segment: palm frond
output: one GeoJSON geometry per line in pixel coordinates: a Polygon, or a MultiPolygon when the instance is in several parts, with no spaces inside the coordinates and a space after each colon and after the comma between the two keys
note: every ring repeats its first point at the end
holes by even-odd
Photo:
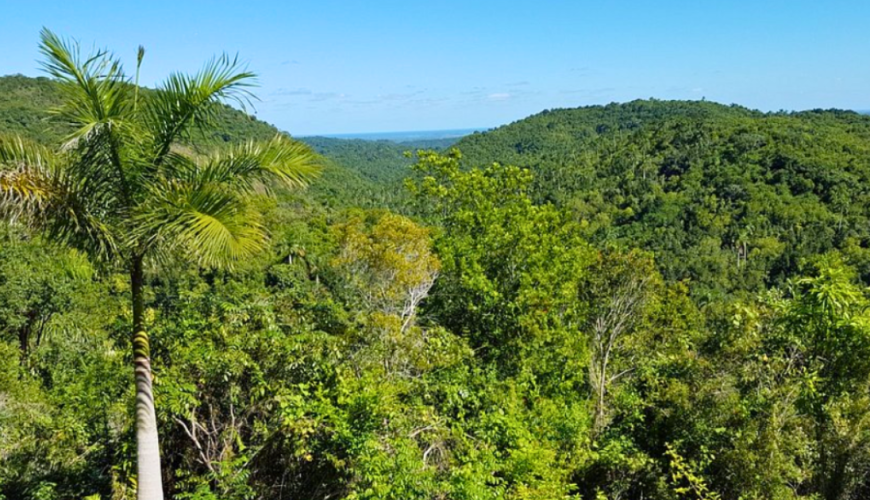
{"type": "Polygon", "coordinates": [[[84,57],[78,42],[62,39],[47,29],[42,29],[40,50],[45,57],[43,69],[58,80],[64,97],[62,106],[54,110],[55,115],[73,127],[73,131],[68,137],[63,149],[76,151],[83,157],[88,157],[96,161],[79,162],[80,169],[69,174],[79,174],[92,181],[97,178],[101,186],[106,187],[118,192],[117,198],[128,201],[131,195],[130,175],[121,145],[133,142],[127,139],[135,127],[132,112],[133,108],[132,87],[119,61],[106,51],[98,50],[84,57]]]}
{"type": "Polygon", "coordinates": [[[259,185],[268,189],[277,183],[289,187],[304,187],[321,172],[322,165],[320,156],[303,143],[279,135],[265,143],[250,142],[215,155],[208,160],[203,167],[195,172],[197,177],[196,181],[202,184],[220,184],[240,192],[249,192],[259,185]]]}
{"type": "MultiPolygon", "coordinates": [[[[237,58],[224,55],[211,59],[201,71],[191,76],[173,72],[155,91],[138,93],[137,85],[126,76],[118,59],[103,49],[85,55],[76,41],[65,40],[44,28],[40,47],[46,72],[57,80],[64,94],[64,103],[55,113],[75,129],[62,149],[63,161],[48,163],[48,153],[30,145],[0,140],[0,195],[28,210],[32,224],[46,233],[49,239],[82,250],[100,262],[126,258],[131,253],[161,256],[180,249],[206,267],[230,265],[257,252],[267,243],[267,235],[249,201],[252,191],[282,185],[302,188],[320,172],[319,156],[305,145],[282,135],[263,143],[249,143],[209,157],[186,154],[178,145],[190,128],[212,124],[223,102],[233,102],[245,108],[254,98],[249,90],[256,78],[237,58]]],[[[140,47],[137,60],[137,77],[143,54],[140,47]]]]}
{"type": "Polygon", "coordinates": [[[70,174],[69,165],[64,164],[63,168],[52,168],[50,176],[46,178],[49,196],[45,197],[29,218],[29,225],[43,232],[49,241],[82,251],[98,262],[110,262],[124,254],[117,234],[124,213],[119,211],[113,192],[83,177],[70,174]]]}
{"type": "Polygon", "coordinates": [[[46,59],[42,63],[43,69],[60,82],[60,88],[64,95],[63,105],[53,111],[63,120],[75,128],[67,139],[74,142],[85,139],[104,130],[116,131],[124,127],[130,119],[130,113],[132,109],[131,86],[119,60],[106,51],[98,50],[87,56],[83,56],[79,45],[76,41],[62,39],[47,29],[43,29],[41,33],[40,51],[46,59]]]}
{"type": "Polygon", "coordinates": [[[196,157],[184,148],[175,146],[164,157],[162,164],[159,171],[158,178],[174,178],[187,180],[195,178],[198,172],[201,168],[196,157]]]}
{"type": "Polygon", "coordinates": [[[59,158],[48,149],[20,138],[0,138],[0,206],[7,216],[21,219],[28,225],[45,233],[49,240],[84,251],[99,261],[111,260],[117,253],[116,239],[110,228],[110,214],[106,207],[111,205],[111,200],[105,200],[105,193],[111,191],[99,188],[91,179],[70,174],[68,157],[59,158]]]}
{"type": "Polygon", "coordinates": [[[151,197],[137,209],[132,218],[133,228],[130,233],[131,242],[127,245],[140,247],[155,255],[181,249],[201,265],[207,267],[231,266],[236,262],[252,255],[261,250],[267,240],[266,234],[258,219],[258,214],[250,209],[243,198],[228,192],[215,185],[195,186],[177,179],[165,180],[155,184],[151,197]]]}
{"type": "Polygon", "coordinates": [[[124,249],[117,235],[117,221],[94,209],[90,206],[90,201],[85,194],[69,189],[50,199],[52,203],[46,205],[41,211],[41,216],[35,219],[34,226],[43,232],[49,241],[81,251],[98,263],[110,263],[124,257],[124,249]]]}
{"type": "Polygon", "coordinates": [[[15,211],[30,210],[45,200],[51,194],[48,180],[50,164],[53,160],[53,154],[46,148],[18,137],[0,137],[0,198],[5,209],[15,211]]]}
{"type": "Polygon", "coordinates": [[[191,126],[201,126],[212,122],[219,102],[233,101],[243,106],[250,104],[253,97],[249,89],[254,84],[255,74],[246,70],[236,56],[232,58],[225,54],[209,61],[202,70],[193,76],[173,72],[146,101],[147,114],[146,119],[154,141],[154,164],[160,165],[173,144],[179,140],[191,126]]]}
{"type": "Polygon", "coordinates": [[[81,190],[93,201],[93,205],[101,207],[105,212],[121,212],[129,209],[129,202],[130,184],[137,184],[131,177],[135,174],[135,169],[119,167],[119,149],[112,136],[107,134],[97,134],[70,152],[69,159],[64,165],[64,173],[69,182],[79,185],[81,190]]]}

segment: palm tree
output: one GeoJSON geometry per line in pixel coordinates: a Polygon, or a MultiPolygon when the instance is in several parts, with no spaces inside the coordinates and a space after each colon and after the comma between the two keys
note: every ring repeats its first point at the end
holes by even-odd
{"type": "Polygon", "coordinates": [[[0,191],[6,216],[15,218],[42,232],[48,239],[82,251],[99,265],[123,266],[130,279],[133,312],[132,343],[136,393],[138,500],[161,500],[163,496],[157,427],[152,390],[149,342],[143,319],[143,290],[145,269],[157,271],[167,260],[183,255],[206,267],[227,266],[262,249],[268,237],[249,201],[254,193],[268,193],[272,185],[303,186],[319,171],[317,156],[306,146],[281,135],[265,143],[250,143],[207,156],[190,153],[177,145],[194,128],[209,127],[221,101],[249,103],[255,75],[245,70],[236,59],[225,56],[214,58],[196,75],[172,73],[156,90],[139,93],[138,74],[144,52],[140,46],[135,81],[126,76],[118,59],[103,50],[84,57],[77,43],[62,39],[44,28],[40,46],[45,71],[57,80],[65,99],[55,114],[74,130],[57,153],[19,138],[0,138],[0,191]]]}

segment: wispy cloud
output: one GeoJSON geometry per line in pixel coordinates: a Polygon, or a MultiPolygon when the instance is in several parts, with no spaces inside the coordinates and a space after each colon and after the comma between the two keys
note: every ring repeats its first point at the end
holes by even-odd
{"type": "Polygon", "coordinates": [[[516,82],[513,84],[506,84],[500,88],[474,87],[465,91],[461,91],[453,95],[457,97],[456,104],[461,105],[484,103],[492,103],[508,101],[514,102],[524,100],[536,95],[540,95],[540,92],[526,87],[527,82],[516,82]]]}
{"type": "Polygon", "coordinates": [[[304,88],[279,88],[267,94],[271,99],[271,101],[277,101],[277,98],[305,98],[309,102],[319,102],[345,98],[349,96],[345,93],[333,92],[319,92],[304,88]]]}
{"type": "Polygon", "coordinates": [[[319,92],[317,93],[312,93],[310,99],[307,100],[310,102],[320,102],[339,99],[343,99],[348,97],[346,93],[327,92],[319,92]]]}
{"type": "Polygon", "coordinates": [[[580,67],[574,67],[569,69],[569,72],[573,73],[577,76],[588,76],[592,74],[592,68],[585,66],[580,67]]]}
{"type": "Polygon", "coordinates": [[[313,93],[310,89],[300,88],[293,89],[287,88],[281,88],[277,89],[268,95],[276,97],[285,96],[299,96],[312,95],[313,93]]]}
{"type": "Polygon", "coordinates": [[[568,95],[577,95],[598,96],[611,93],[617,89],[613,87],[601,87],[603,88],[579,89],[563,89],[558,91],[559,94],[568,95]]]}
{"type": "Polygon", "coordinates": [[[690,87],[686,86],[672,85],[664,89],[664,93],[676,96],[684,96],[687,94],[701,94],[705,91],[703,87],[690,87]]]}
{"type": "Polygon", "coordinates": [[[381,101],[388,101],[392,102],[403,101],[407,101],[414,98],[419,96],[425,93],[425,90],[418,90],[411,92],[405,92],[382,94],[375,97],[381,101]]]}
{"type": "Polygon", "coordinates": [[[422,97],[420,98],[416,98],[409,101],[409,104],[415,105],[430,106],[444,103],[450,100],[446,97],[422,97]]]}
{"type": "Polygon", "coordinates": [[[473,87],[472,89],[465,91],[460,92],[459,94],[462,95],[477,96],[481,96],[485,94],[486,88],[482,87],[473,87]]]}

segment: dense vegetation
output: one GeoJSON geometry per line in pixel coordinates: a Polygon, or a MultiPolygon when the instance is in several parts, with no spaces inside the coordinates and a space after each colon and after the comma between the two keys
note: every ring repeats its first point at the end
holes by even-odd
{"type": "MultiPolygon", "coordinates": [[[[870,119],[844,111],[768,114],[708,103],[642,101],[621,105],[552,111],[458,142],[462,154],[421,152],[408,160],[389,144],[313,139],[309,143],[328,157],[322,176],[308,191],[286,191],[253,200],[271,239],[265,251],[222,271],[180,259],[146,273],[144,326],[151,333],[155,396],[167,495],[178,499],[719,499],[859,499],[870,494],[870,304],[868,293],[866,177],[870,171],[870,119]],[[396,192],[403,176],[407,194],[396,192]]],[[[136,488],[134,402],[130,365],[131,289],[121,267],[93,262],[12,222],[0,232],[0,499],[132,499],[136,488]]],[[[226,133],[191,138],[185,148],[219,152],[245,115],[227,109],[226,133]]],[[[57,148],[60,136],[45,135],[6,105],[3,126],[57,148]]],[[[51,104],[44,98],[0,100],[35,109],[51,104]]],[[[17,89],[55,84],[12,77],[17,89]]]]}
{"type": "MultiPolygon", "coordinates": [[[[348,140],[319,137],[305,137],[300,139],[327,158],[326,173],[310,194],[322,205],[347,205],[349,201],[355,206],[396,206],[406,202],[401,184],[413,161],[404,153],[418,149],[443,149],[453,144],[456,139],[424,140],[407,142],[348,140]]],[[[62,94],[54,81],[45,77],[35,78],[16,75],[0,77],[0,132],[17,135],[47,145],[59,145],[70,131],[68,126],[55,118],[50,112],[62,104],[62,94]]],[[[190,136],[180,141],[202,153],[218,147],[241,144],[251,140],[268,140],[280,133],[275,127],[258,120],[254,116],[219,102],[215,110],[214,127],[207,131],[194,130],[190,136]]]]}
{"type": "Polygon", "coordinates": [[[694,296],[707,300],[720,299],[737,290],[757,292],[794,276],[804,258],[836,249],[846,253],[865,279],[870,278],[870,255],[865,250],[870,240],[870,117],[838,110],[764,114],[744,108],[705,102],[637,101],[625,104],[547,111],[491,132],[466,137],[458,145],[470,166],[494,161],[528,167],[536,174],[533,196],[536,202],[550,202],[569,210],[591,240],[602,245],[613,244],[626,248],[637,246],[654,252],[660,269],[668,280],[692,279],[694,296]]]}
{"type": "MultiPolygon", "coordinates": [[[[0,129],[7,133],[11,133],[46,144],[59,144],[70,132],[70,126],[52,115],[51,111],[63,104],[63,96],[57,82],[45,77],[31,78],[20,75],[0,77],[0,129]]],[[[275,128],[227,105],[217,103],[215,107],[215,128],[206,132],[198,131],[182,141],[205,148],[213,147],[227,143],[237,144],[252,140],[268,140],[274,137],[276,132],[275,128]]],[[[150,93],[150,89],[143,89],[142,94],[150,93]]]]}

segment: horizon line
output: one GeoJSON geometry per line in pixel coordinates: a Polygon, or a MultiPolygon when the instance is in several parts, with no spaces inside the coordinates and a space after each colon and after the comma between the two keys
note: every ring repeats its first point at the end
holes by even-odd
{"type": "Polygon", "coordinates": [[[475,127],[453,128],[431,129],[398,130],[386,131],[364,132],[343,132],[292,134],[293,137],[302,138],[322,137],[327,138],[335,138],[339,139],[346,138],[359,138],[367,136],[377,136],[425,134],[457,133],[457,136],[467,135],[474,132],[481,132],[497,128],[497,126],[491,126],[489,127],[475,127]]]}

